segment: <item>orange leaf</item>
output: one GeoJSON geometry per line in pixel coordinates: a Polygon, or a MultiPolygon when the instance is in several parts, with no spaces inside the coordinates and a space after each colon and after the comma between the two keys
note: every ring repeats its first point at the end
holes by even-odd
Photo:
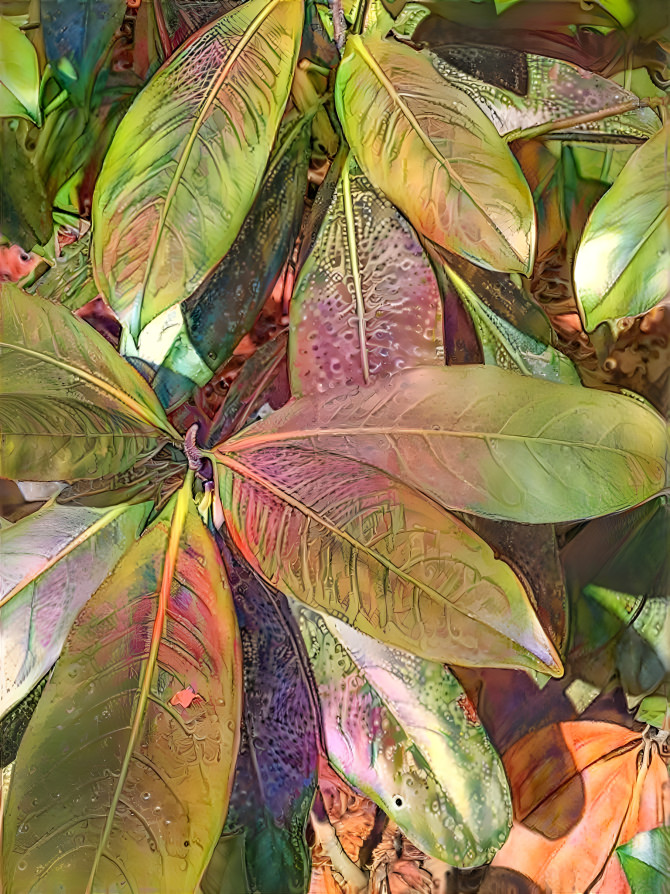
{"type": "Polygon", "coordinates": [[[555,724],[528,735],[511,747],[502,757],[512,788],[515,822],[509,838],[494,860],[493,865],[513,869],[526,875],[548,890],[565,894],[629,894],[629,889],[614,850],[639,832],[654,828],[664,823],[662,791],[668,779],[668,771],[655,743],[640,734],[612,723],[581,721],[555,724]]]}

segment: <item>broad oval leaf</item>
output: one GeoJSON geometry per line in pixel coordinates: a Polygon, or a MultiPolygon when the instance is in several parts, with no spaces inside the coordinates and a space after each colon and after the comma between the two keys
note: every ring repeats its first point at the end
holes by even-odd
{"type": "MultiPolygon", "coordinates": [[[[494,86],[481,77],[488,66],[501,69],[507,60],[501,59],[499,47],[473,46],[443,46],[429,54],[435,69],[450,83],[467,93],[495,125],[499,133],[511,141],[517,132],[552,121],[595,113],[631,101],[637,102],[636,95],[608,79],[559,59],[528,53],[513,53],[523,73],[515,90],[494,86]],[[480,77],[473,76],[472,69],[480,68],[480,77]]],[[[556,133],[563,134],[620,135],[645,139],[655,134],[661,125],[657,116],[650,108],[637,108],[628,112],[572,126],[556,133]]]]}
{"type": "Polygon", "coordinates": [[[0,379],[3,391],[0,397],[0,472],[4,477],[42,481],[94,478],[127,470],[138,460],[153,453],[168,439],[179,440],[179,435],[170,425],[157,398],[139,374],[119,356],[105,339],[63,307],[24,292],[9,283],[0,286],[0,379]]]}
{"type": "Polygon", "coordinates": [[[159,70],[133,104],[118,129],[101,171],[93,201],[93,263],[97,282],[118,316],[127,323],[135,339],[150,320],[192,293],[231,246],[257,192],[287,98],[301,34],[303,15],[303,0],[250,0],[199,32],[159,70]]]}
{"type": "Polygon", "coordinates": [[[267,894],[304,894],[310,883],[311,853],[305,839],[305,831],[316,786],[316,773],[319,745],[317,700],[301,652],[302,643],[282,595],[271,590],[227,551],[224,556],[239,625],[244,663],[244,690],[243,729],[222,848],[228,850],[226,837],[237,831],[244,832],[244,861],[251,888],[267,894]]]}
{"type": "Polygon", "coordinates": [[[536,669],[558,676],[562,671],[559,657],[539,623],[522,584],[508,565],[496,558],[486,543],[450,514],[408,486],[367,465],[315,449],[273,446],[236,453],[218,452],[221,496],[228,528],[245,559],[275,587],[318,610],[334,615],[365,633],[427,659],[467,666],[506,666],[536,669]]]}
{"type": "Polygon", "coordinates": [[[4,16],[0,16],[0,117],[24,117],[39,125],[41,117],[39,102],[40,75],[38,57],[34,46],[25,34],[4,16]]]}
{"type": "Polygon", "coordinates": [[[194,890],[218,838],[225,818],[237,745],[241,703],[241,656],[232,599],[216,548],[193,503],[188,482],[125,557],[80,613],[19,749],[5,812],[4,840],[5,878],[8,892],[39,892],[61,890],[151,890],[163,893],[194,890]],[[188,687],[200,697],[186,706],[175,697],[188,687]]]}
{"type": "Polygon", "coordinates": [[[511,800],[503,767],[457,678],[442,664],[423,660],[370,638],[332,617],[325,617],[296,604],[293,611],[298,618],[318,686],[329,758],[350,783],[378,804],[413,843],[429,855],[455,866],[474,866],[489,861],[504,842],[512,823],[511,800]]]}
{"type": "Polygon", "coordinates": [[[349,37],[337,77],[335,95],[338,113],[346,136],[365,174],[409,219],[420,232],[440,245],[488,269],[527,273],[532,269],[535,247],[535,219],[531,192],[511,153],[488,118],[467,95],[441,78],[426,55],[395,41],[372,36],[365,40],[355,35],[349,37]]]}
{"type": "Polygon", "coordinates": [[[663,821],[663,788],[667,785],[668,771],[655,742],[616,724],[590,721],[579,721],[552,725],[526,736],[503,754],[503,762],[512,788],[515,822],[507,842],[494,858],[493,866],[506,866],[524,874],[549,890],[559,892],[592,892],[596,894],[627,894],[627,886],[614,851],[617,845],[627,842],[638,832],[653,828],[663,821]]]}
{"type": "Polygon", "coordinates": [[[670,887],[670,830],[667,826],[640,833],[627,843],[617,848],[616,852],[630,886],[632,894],[664,894],[670,887]]]}
{"type": "Polygon", "coordinates": [[[121,505],[105,510],[83,507],[47,506],[0,533],[0,672],[0,717],[28,694],[56,661],[76,616],[138,536],[152,506],[146,502],[135,506],[121,505]]]}
{"type": "Polygon", "coordinates": [[[362,384],[375,376],[386,376],[406,366],[444,364],[442,308],[438,285],[429,261],[411,227],[389,201],[378,194],[349,155],[344,166],[315,245],[303,267],[291,300],[289,352],[292,393],[296,395],[326,391],[341,385],[362,384]]]}
{"type": "Polygon", "coordinates": [[[587,223],[575,258],[574,281],[581,314],[587,329],[592,330],[603,321],[644,313],[670,295],[670,173],[668,167],[668,156],[670,152],[670,122],[633,154],[614,183],[594,208],[587,223]]]}
{"type": "Polygon", "coordinates": [[[326,397],[306,397],[293,402],[228,441],[222,449],[239,455],[270,445],[290,445],[347,456],[372,465],[433,497],[445,507],[526,523],[558,522],[604,515],[644,501],[666,486],[668,433],[665,422],[650,406],[629,397],[526,377],[494,367],[419,368],[396,373],[390,382],[373,383],[356,389],[339,389],[326,397]]]}

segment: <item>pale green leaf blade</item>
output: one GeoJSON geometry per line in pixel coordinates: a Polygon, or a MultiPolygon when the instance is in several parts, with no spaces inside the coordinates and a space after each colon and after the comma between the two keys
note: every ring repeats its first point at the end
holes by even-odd
{"type": "Polygon", "coordinates": [[[405,835],[427,854],[452,865],[473,866],[489,861],[505,841],[512,821],[512,804],[503,767],[458,680],[441,663],[426,661],[365,636],[333,617],[325,617],[293,602],[292,608],[300,624],[319,691],[326,743],[330,762],[357,788],[377,803],[399,826],[405,835]]]}
{"type": "Polygon", "coordinates": [[[365,40],[350,36],[338,72],[335,95],[338,114],[346,136],[364,172],[426,237],[483,267],[503,271],[528,273],[533,265],[535,249],[535,219],[531,192],[511,153],[488,118],[466,94],[446,82],[434,69],[428,56],[398,42],[373,36],[365,40]]]}
{"type": "Polygon", "coordinates": [[[152,506],[146,502],[134,506],[122,505],[104,510],[85,507],[47,506],[0,533],[0,717],[25,697],[56,661],[76,616],[138,536],[152,506]]]}
{"type": "Polygon", "coordinates": [[[0,117],[25,117],[39,125],[41,118],[39,104],[39,94],[40,78],[38,58],[34,46],[23,32],[6,18],[0,15],[0,117]]]}
{"type": "Polygon", "coordinates": [[[615,850],[625,873],[633,894],[665,894],[670,888],[670,828],[662,827],[649,831],[641,832],[628,842],[615,850]]]}
{"type": "Polygon", "coordinates": [[[603,321],[644,313],[670,295],[670,168],[668,164],[670,149],[670,122],[633,154],[614,183],[594,208],[587,223],[576,255],[574,273],[576,292],[586,329],[592,330],[603,321]]]}
{"type": "Polygon", "coordinates": [[[537,618],[522,583],[506,563],[496,558],[488,545],[461,522],[412,488],[365,464],[317,450],[275,446],[236,453],[217,451],[221,495],[227,527],[244,558],[272,585],[312,607],[342,619],[364,633],[425,658],[468,666],[512,666],[561,675],[560,659],[537,618]]]}
{"type": "Polygon", "coordinates": [[[19,748],[4,817],[5,880],[8,890],[35,894],[59,890],[150,890],[164,894],[194,890],[219,837],[225,817],[237,747],[241,702],[240,648],[232,598],[215,545],[185,488],[166,508],[82,610],[19,748]]]}
{"type": "Polygon", "coordinates": [[[157,398],[139,374],[119,356],[105,339],[64,307],[26,293],[9,283],[0,286],[0,380],[3,384],[0,399],[0,474],[5,477],[41,481],[94,478],[127,470],[138,460],[156,451],[168,438],[178,440],[178,433],[171,427],[157,398]]]}
{"type": "Polygon", "coordinates": [[[97,283],[120,318],[128,323],[135,339],[149,320],[189,296],[230,248],[258,190],[287,98],[302,29],[303,0],[250,0],[205,28],[167,61],[140,94],[119,127],[100,174],[93,201],[93,262],[97,283]]]}
{"type": "Polygon", "coordinates": [[[420,365],[444,365],[442,305],[437,279],[414,231],[394,206],[371,186],[350,155],[345,162],[314,247],[303,266],[291,300],[289,346],[291,391],[295,395],[324,392],[342,385],[364,384],[372,377],[387,377],[398,369],[420,365]]]}
{"type": "Polygon", "coordinates": [[[223,449],[241,457],[248,451],[275,444],[300,446],[347,456],[372,465],[436,499],[442,506],[524,523],[552,523],[604,515],[642,502],[666,487],[668,435],[666,423],[649,405],[625,396],[531,378],[490,366],[451,367],[419,368],[396,373],[390,381],[353,389],[339,389],[324,397],[306,397],[293,402],[229,440],[223,449]]]}

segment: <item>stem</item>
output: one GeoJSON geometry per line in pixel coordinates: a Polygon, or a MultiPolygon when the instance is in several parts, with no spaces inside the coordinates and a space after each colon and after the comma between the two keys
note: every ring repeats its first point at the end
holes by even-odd
{"type": "Polygon", "coordinates": [[[508,143],[518,139],[529,139],[541,136],[553,132],[605,119],[643,108],[656,108],[667,106],[670,101],[670,97],[654,97],[642,99],[636,99],[605,108],[598,111],[559,119],[530,127],[511,131],[502,136],[503,140],[508,143]]]}
{"type": "Polygon", "coordinates": [[[368,889],[368,874],[359,867],[345,852],[335,830],[327,816],[323,819],[318,818],[315,809],[311,811],[310,817],[315,833],[326,855],[330,860],[334,869],[354,891],[362,893],[368,889]]]}

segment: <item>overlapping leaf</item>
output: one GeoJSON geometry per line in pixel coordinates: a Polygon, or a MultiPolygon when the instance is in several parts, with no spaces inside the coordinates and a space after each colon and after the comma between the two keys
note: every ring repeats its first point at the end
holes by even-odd
{"type": "Polygon", "coordinates": [[[138,536],[151,507],[147,502],[132,506],[122,505],[105,510],[81,507],[48,506],[0,533],[0,685],[0,717],[26,696],[56,661],[76,616],[138,536]]]}
{"type": "Polygon", "coordinates": [[[394,40],[371,36],[364,40],[357,36],[350,36],[338,72],[335,95],[338,113],[346,136],[365,174],[410,220],[419,231],[432,240],[482,266],[496,270],[527,272],[532,268],[535,246],[535,222],[531,193],[511,153],[488,118],[468,96],[439,77],[427,56],[394,40]]]}
{"type": "Polygon", "coordinates": [[[668,164],[670,145],[670,122],[633,154],[612,186],[595,207],[587,223],[576,255],[574,274],[576,291],[587,330],[592,330],[603,321],[643,313],[670,295],[670,174],[668,164]]]}
{"type": "Polygon", "coordinates": [[[7,893],[53,891],[60,887],[79,890],[150,889],[163,892],[194,890],[224,823],[237,745],[241,702],[241,672],[238,635],[231,596],[213,540],[200,520],[188,489],[183,488],[92,598],[78,618],[19,749],[5,813],[4,839],[5,879],[7,893]],[[181,707],[174,696],[190,687],[200,697],[181,707]]]}
{"type": "Polygon", "coordinates": [[[553,522],[603,515],[644,501],[665,487],[667,471],[667,432],[664,420],[649,406],[624,396],[530,378],[494,367],[419,368],[396,373],[390,382],[372,383],[364,388],[336,390],[326,397],[306,397],[294,402],[228,441],[224,449],[245,462],[244,455],[268,446],[298,446],[309,451],[328,452],[346,456],[374,466],[433,497],[444,506],[526,523],[553,522]]]}
{"type": "Polygon", "coordinates": [[[274,586],[314,608],[336,616],[365,633],[427,659],[466,665],[528,667],[555,675],[561,673],[560,660],[537,619],[523,587],[508,565],[495,558],[490,548],[458,520],[408,486],[365,464],[313,448],[274,446],[236,452],[218,452],[221,495],[227,526],[243,556],[274,586]]]}
{"type": "Polygon", "coordinates": [[[38,124],[40,123],[39,91],[40,79],[38,58],[34,47],[26,35],[4,16],[0,16],[0,117],[24,117],[38,124]]]}
{"type": "Polygon", "coordinates": [[[374,376],[386,376],[406,366],[444,364],[441,299],[435,276],[414,232],[394,206],[378,194],[350,156],[346,161],[312,252],[303,267],[291,301],[289,352],[292,394],[322,393],[342,385],[362,384],[374,376]]]}
{"type": "Polygon", "coordinates": [[[504,770],[477,717],[469,711],[469,701],[457,679],[440,663],[425,661],[371,639],[333,617],[328,618],[294,603],[319,689],[325,737],[330,760],[350,782],[382,807],[413,843],[432,856],[454,865],[472,866],[487,861],[504,842],[512,822],[511,802],[504,770]]]}
{"type": "Polygon", "coordinates": [[[639,833],[626,844],[618,847],[616,852],[626,875],[632,894],[662,894],[670,888],[670,829],[668,826],[639,833]]]}
{"type": "Polygon", "coordinates": [[[134,338],[151,319],[192,293],[232,244],[256,194],[287,98],[302,27],[303,7],[301,0],[251,0],[214,22],[196,36],[161,68],[136,100],[117,131],[96,186],[93,207],[93,262],[97,281],[112,307],[129,324],[134,338]]]}
{"type": "Polygon", "coordinates": [[[156,451],[162,442],[178,436],[167,420],[157,398],[139,374],[118,355],[107,341],[63,307],[23,292],[12,284],[3,284],[0,295],[0,380],[4,389],[0,399],[0,425],[3,435],[0,447],[0,474],[6,477],[42,481],[91,478],[125,471],[139,459],[156,451]]]}
{"type": "Polygon", "coordinates": [[[667,768],[654,742],[642,739],[639,734],[615,724],[583,721],[553,725],[526,736],[502,756],[512,790],[516,820],[506,844],[494,859],[493,866],[510,867],[553,891],[601,894],[626,894],[627,888],[614,848],[628,841],[638,832],[654,828],[663,822],[663,789],[667,784],[667,768]]]}

